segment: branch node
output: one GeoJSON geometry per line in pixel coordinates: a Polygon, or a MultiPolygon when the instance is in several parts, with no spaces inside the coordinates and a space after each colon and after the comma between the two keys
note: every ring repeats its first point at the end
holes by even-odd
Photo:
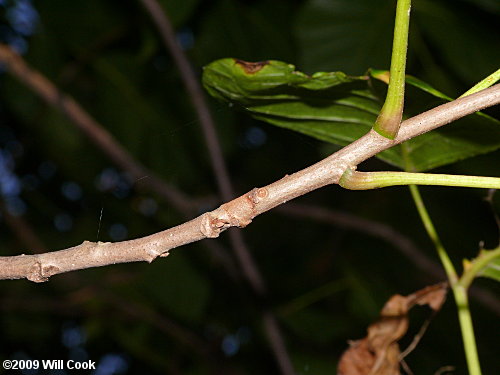
{"type": "Polygon", "coordinates": [[[26,276],[27,279],[33,282],[39,283],[48,281],[49,277],[55,274],[59,273],[59,268],[51,265],[43,267],[41,261],[36,261],[29,269],[26,276]]]}
{"type": "Polygon", "coordinates": [[[206,237],[211,238],[217,238],[222,230],[223,230],[224,226],[228,227],[230,225],[217,217],[213,217],[209,212],[203,215],[200,226],[200,230],[206,237]]]}
{"type": "Polygon", "coordinates": [[[353,190],[360,190],[360,189],[357,184],[354,183],[355,175],[357,167],[358,166],[348,166],[350,167],[346,168],[340,179],[338,183],[339,185],[340,186],[346,189],[353,190]]]}
{"type": "Polygon", "coordinates": [[[232,201],[226,203],[221,206],[222,213],[220,220],[227,224],[227,227],[235,226],[240,228],[244,228],[252,222],[252,218],[255,214],[255,208],[256,204],[255,201],[259,198],[256,198],[254,191],[257,189],[253,189],[251,192],[244,195],[232,201]]]}
{"type": "Polygon", "coordinates": [[[263,187],[265,188],[255,188],[250,191],[247,196],[250,201],[251,205],[252,203],[253,208],[261,201],[269,196],[269,192],[267,188],[263,187]]]}
{"type": "Polygon", "coordinates": [[[160,249],[157,248],[161,245],[155,244],[151,244],[151,246],[147,246],[146,251],[146,256],[144,260],[148,262],[148,263],[152,263],[157,257],[167,257],[169,254],[170,248],[166,250],[160,249]]]}

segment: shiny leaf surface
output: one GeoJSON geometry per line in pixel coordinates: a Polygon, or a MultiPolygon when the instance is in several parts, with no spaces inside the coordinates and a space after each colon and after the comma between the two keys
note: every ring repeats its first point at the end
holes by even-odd
{"type": "MultiPolygon", "coordinates": [[[[210,94],[219,99],[235,105],[248,112],[254,117],[280,127],[286,128],[332,143],[343,146],[362,136],[371,128],[381,107],[381,98],[371,90],[370,77],[379,81],[387,82],[388,76],[386,71],[374,70],[369,71],[370,76],[349,76],[341,72],[320,72],[310,75],[295,70],[293,65],[278,61],[268,61],[251,63],[229,58],[214,61],[205,68],[203,78],[204,85],[210,94]]],[[[500,147],[500,123],[491,117],[474,115],[460,120],[451,125],[423,135],[405,143],[404,150],[400,145],[376,155],[378,158],[403,169],[409,168],[416,171],[423,171],[455,162],[476,155],[496,150],[500,147]]],[[[407,76],[407,85],[416,88],[427,101],[419,105],[424,111],[429,102],[435,103],[438,97],[440,103],[450,98],[426,83],[414,77],[407,76]]]]}

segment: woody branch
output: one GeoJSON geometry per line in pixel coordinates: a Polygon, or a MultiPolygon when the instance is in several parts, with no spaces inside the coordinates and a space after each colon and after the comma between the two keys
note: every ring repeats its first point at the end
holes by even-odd
{"type": "Polygon", "coordinates": [[[205,213],[192,220],[167,230],[134,240],[113,243],[93,242],[85,241],[80,245],[66,249],[42,254],[0,257],[0,279],[14,279],[25,278],[37,282],[47,281],[50,276],[75,270],[128,262],[143,261],[150,262],[160,256],[167,256],[170,250],[183,245],[203,239],[219,237],[220,233],[233,226],[242,228],[250,224],[255,217],[290,200],[327,185],[337,183],[346,169],[356,165],[384,150],[480,110],[500,103],[500,83],[487,89],[442,105],[404,121],[396,138],[392,140],[383,137],[372,130],[356,141],[315,164],[264,187],[256,188],[210,212],[205,213]]]}

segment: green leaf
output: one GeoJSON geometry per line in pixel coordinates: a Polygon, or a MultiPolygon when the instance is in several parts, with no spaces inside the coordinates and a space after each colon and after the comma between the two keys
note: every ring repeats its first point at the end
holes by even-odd
{"type": "Polygon", "coordinates": [[[159,2],[165,10],[167,14],[174,26],[178,26],[183,24],[193,13],[196,9],[199,4],[200,0],[185,0],[180,2],[175,0],[159,0],[159,2]]]}
{"type": "Polygon", "coordinates": [[[40,14],[40,18],[42,23],[40,29],[45,33],[53,34],[57,39],[61,47],[66,48],[73,53],[84,50],[88,46],[96,46],[96,43],[102,43],[104,35],[111,35],[126,25],[125,21],[116,10],[111,3],[97,0],[90,0],[82,2],[70,2],[62,0],[55,0],[47,2],[39,2],[36,7],[40,14]]]}
{"type": "Polygon", "coordinates": [[[341,72],[324,73],[320,72],[310,76],[296,70],[293,65],[278,61],[268,61],[253,63],[228,58],[215,61],[204,68],[203,83],[210,94],[219,99],[239,106],[257,118],[273,124],[294,130],[333,143],[344,145],[366,133],[371,127],[377,116],[380,106],[378,99],[369,92],[366,84],[368,77],[364,76],[358,77],[348,76],[341,72]]]}
{"type": "MultiPolygon", "coordinates": [[[[454,99],[442,93],[430,85],[423,81],[417,78],[410,75],[406,75],[405,80],[406,84],[413,86],[421,90],[438,98],[450,101],[454,99]]],[[[381,81],[388,84],[390,74],[388,70],[384,70],[370,69],[369,72],[372,77],[381,81]]]]}
{"type": "Polygon", "coordinates": [[[329,313],[327,313],[315,308],[310,307],[306,309],[298,311],[289,316],[284,317],[283,319],[285,323],[295,334],[304,339],[319,343],[324,343],[332,341],[335,338],[344,337],[349,334],[350,322],[345,321],[340,325],[333,323],[339,320],[339,316],[333,316],[329,313]]]}
{"type": "Polygon", "coordinates": [[[307,95],[313,99],[318,99],[317,90],[334,89],[338,86],[344,92],[350,88],[340,87],[344,83],[351,83],[361,81],[366,81],[369,77],[350,77],[341,72],[326,73],[320,72],[310,76],[295,70],[295,66],[284,62],[271,60],[259,62],[248,62],[231,58],[226,58],[215,61],[204,68],[203,83],[212,96],[225,100],[229,99],[237,101],[241,104],[251,104],[255,100],[262,104],[267,100],[288,100],[305,99],[307,95]]]}
{"type": "Polygon", "coordinates": [[[396,1],[392,0],[353,0],[349,1],[335,0],[310,0],[305,2],[304,6],[298,14],[296,25],[296,32],[300,53],[300,60],[308,70],[325,70],[333,68],[354,73],[364,73],[368,66],[389,67],[390,59],[396,1]]]}
{"type": "MultiPolygon", "coordinates": [[[[458,120],[451,124],[420,136],[405,143],[405,151],[408,156],[406,168],[410,167],[411,171],[423,171],[442,166],[477,155],[494,151],[500,147],[500,121],[482,113],[477,114],[458,120]]],[[[408,87],[413,87],[436,98],[451,102],[452,98],[439,91],[427,83],[410,75],[406,75],[406,82],[408,87]]],[[[384,70],[370,70],[369,72],[372,77],[387,83],[389,72],[384,70]]],[[[411,91],[409,97],[411,101],[411,91]]]]}
{"type": "MultiPolygon", "coordinates": [[[[469,4],[464,1],[432,0],[421,0],[412,2],[408,59],[407,65],[410,71],[418,71],[418,75],[455,91],[458,82],[471,85],[496,69],[500,55],[500,49],[495,47],[500,34],[497,26],[498,0],[468,0],[469,4]]],[[[388,68],[390,64],[390,51],[392,43],[396,0],[328,0],[307,0],[299,11],[295,26],[299,52],[299,59],[304,68],[312,71],[336,69],[355,74],[364,72],[367,67],[375,67],[388,68]]]]}
{"type": "Polygon", "coordinates": [[[219,0],[208,6],[204,6],[205,10],[202,17],[197,18],[202,21],[194,30],[198,29],[196,35],[196,43],[190,55],[195,61],[196,65],[203,66],[214,60],[227,56],[227,51],[231,51],[232,55],[251,61],[259,61],[273,55],[276,59],[287,61],[296,54],[295,44],[289,28],[295,19],[295,6],[288,0],[272,1],[235,2],[234,0],[219,0]]]}
{"type": "Polygon", "coordinates": [[[153,298],[159,306],[163,307],[174,315],[190,321],[198,322],[204,314],[211,294],[210,285],[204,277],[194,268],[186,257],[182,254],[175,254],[169,258],[167,263],[156,262],[148,267],[148,272],[143,273],[143,278],[136,285],[141,295],[145,295],[148,298],[153,298]]]}
{"type": "Polygon", "coordinates": [[[470,261],[466,259],[463,261],[464,271],[459,281],[460,285],[466,288],[468,288],[472,282],[476,277],[486,277],[491,278],[497,281],[500,281],[500,246],[492,250],[482,250],[476,258],[470,261]]]}
{"type": "Polygon", "coordinates": [[[307,375],[311,374],[318,375],[329,375],[337,373],[337,364],[334,357],[333,359],[326,350],[326,352],[321,352],[317,350],[304,352],[293,352],[291,357],[295,369],[298,369],[298,374],[302,374],[307,375]]]}
{"type": "Polygon", "coordinates": [[[500,248],[493,250],[483,250],[479,256],[479,257],[474,260],[476,263],[478,259],[485,260],[484,264],[481,265],[482,267],[477,274],[477,276],[491,278],[497,281],[500,281],[500,248]]]}
{"type": "MultiPolygon", "coordinates": [[[[341,72],[320,72],[310,75],[295,70],[293,65],[274,60],[255,63],[251,63],[229,58],[214,61],[204,68],[203,84],[212,96],[235,105],[248,112],[254,117],[280,127],[287,128],[332,143],[343,146],[350,143],[369,131],[376,119],[381,107],[381,98],[374,94],[368,76],[349,76],[341,72]]],[[[403,169],[409,166],[415,171],[422,171],[452,163],[465,158],[495,150],[500,148],[500,122],[490,117],[475,115],[458,121],[451,125],[423,135],[405,143],[403,156],[403,146],[396,146],[377,155],[380,159],[403,169]]],[[[407,77],[407,84],[418,89],[418,95],[424,96],[424,100],[416,100],[419,112],[424,111],[431,101],[433,106],[449,98],[424,82],[413,77],[407,77]]],[[[387,71],[374,70],[369,73],[371,77],[387,82],[387,71]]]]}
{"type": "Polygon", "coordinates": [[[473,84],[483,78],[488,73],[495,71],[498,67],[498,60],[500,56],[499,49],[494,47],[498,43],[499,29],[496,25],[497,19],[486,13],[479,12],[474,7],[456,3],[451,6],[449,1],[421,0],[413,2],[412,19],[426,43],[431,50],[439,51],[440,63],[449,67],[449,72],[473,84]]]}

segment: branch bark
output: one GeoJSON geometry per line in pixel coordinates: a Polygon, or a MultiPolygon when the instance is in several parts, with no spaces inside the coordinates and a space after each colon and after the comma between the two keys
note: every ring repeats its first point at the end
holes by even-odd
{"type": "MultiPolygon", "coordinates": [[[[215,124],[204,94],[188,59],[176,40],[175,32],[168,15],[157,0],[140,0],[143,5],[153,20],[167,49],[175,62],[201,125],[218,188],[223,200],[227,201],[233,198],[235,194],[217,134],[215,124]]],[[[244,239],[242,232],[234,231],[229,231],[229,238],[232,249],[244,277],[256,295],[263,299],[267,298],[267,287],[264,279],[244,239]]],[[[283,375],[291,375],[295,373],[290,357],[287,352],[278,322],[269,308],[263,307],[262,315],[264,323],[264,328],[272,349],[274,356],[283,375]]]]}
{"type": "MultiPolygon", "coordinates": [[[[215,124],[204,94],[188,59],[178,44],[173,27],[165,11],[156,0],[140,0],[143,5],[153,20],[167,49],[170,53],[179,71],[185,87],[201,125],[211,164],[219,192],[224,202],[233,198],[235,194],[216,131],[215,124]]],[[[264,280],[241,233],[233,231],[230,234],[230,242],[245,277],[256,294],[262,296],[266,294],[266,288],[264,280]]]]}
{"type": "Polygon", "coordinates": [[[45,281],[51,276],[61,273],[87,268],[127,262],[142,261],[150,262],[159,256],[166,257],[171,249],[206,238],[216,238],[224,231],[233,226],[243,228],[250,224],[255,217],[277,206],[297,197],[324,186],[337,183],[345,170],[349,167],[354,166],[386,149],[472,113],[500,103],[500,83],[490,88],[439,106],[403,122],[398,136],[393,141],[383,137],[372,130],[359,139],[323,160],[313,165],[261,188],[256,188],[210,212],[205,213],[192,220],[175,227],[138,239],[114,243],[94,243],[86,241],[80,245],[63,250],[43,254],[0,257],[0,279],[14,279],[25,278],[37,282],[45,281]]]}
{"type": "Polygon", "coordinates": [[[47,103],[60,111],[67,117],[118,166],[129,174],[132,181],[140,179],[140,184],[146,186],[151,190],[168,201],[178,210],[182,212],[188,211],[192,212],[194,208],[192,201],[182,192],[168,184],[140,163],[136,161],[120,143],[70,96],[60,91],[43,75],[29,67],[21,57],[6,45],[0,44],[0,62],[5,64],[9,72],[40,96],[47,103]]]}

